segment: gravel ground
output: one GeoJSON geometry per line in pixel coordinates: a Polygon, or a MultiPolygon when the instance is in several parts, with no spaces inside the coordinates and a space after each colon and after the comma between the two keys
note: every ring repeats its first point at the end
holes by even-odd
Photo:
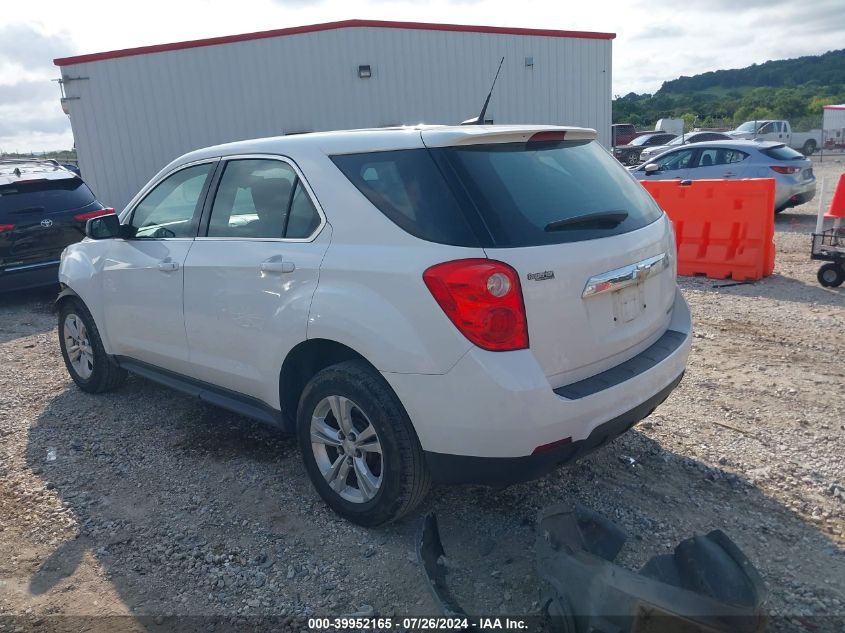
{"type": "MultiPolygon", "coordinates": [[[[80,392],[68,378],[59,354],[51,293],[31,292],[0,298],[0,630],[91,630],[95,622],[111,622],[109,629],[163,630],[172,615],[218,615],[255,624],[244,616],[274,616],[276,625],[305,629],[302,616],[357,613],[388,615],[435,614],[412,549],[419,515],[375,531],[350,525],[327,511],[307,480],[293,439],[135,377],[116,393],[94,396],[80,392]],[[132,616],[117,620],[75,620],[56,616],[132,616]]],[[[808,253],[817,200],[778,216],[776,275],[755,284],[731,285],[695,277],[679,282],[694,312],[695,340],[687,374],[680,387],[648,420],[581,463],[535,482],[498,491],[471,487],[436,489],[422,508],[437,511],[456,593],[470,613],[527,614],[538,609],[533,547],[535,515],[540,508],[557,502],[580,502],[615,520],[630,535],[621,561],[634,569],[656,553],[667,553],[683,538],[719,527],[735,540],[760,570],[770,591],[771,630],[793,631],[840,630],[845,607],[845,291],[820,288],[808,253]]],[[[827,200],[844,161],[826,158],[815,171],[828,179],[827,200]]]]}

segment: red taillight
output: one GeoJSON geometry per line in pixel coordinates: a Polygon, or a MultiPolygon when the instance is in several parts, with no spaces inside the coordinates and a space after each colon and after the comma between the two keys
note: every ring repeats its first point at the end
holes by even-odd
{"type": "Polygon", "coordinates": [[[80,214],[74,216],[74,219],[78,221],[86,221],[89,219],[114,214],[115,210],[112,208],[106,208],[98,210],[80,214]]]}
{"type": "Polygon", "coordinates": [[[16,225],[12,224],[0,224],[0,232],[10,231],[14,229],[16,225]]]}
{"type": "Polygon", "coordinates": [[[525,311],[519,278],[515,270],[502,262],[485,259],[463,259],[435,265],[423,272],[423,280],[437,302],[459,331],[477,346],[490,351],[508,351],[527,348],[529,344],[525,311]]]}
{"type": "Polygon", "coordinates": [[[533,134],[528,140],[529,143],[542,142],[557,142],[565,140],[566,131],[542,131],[533,134]]]}
{"type": "Polygon", "coordinates": [[[769,168],[778,173],[785,174],[794,174],[800,171],[802,169],[799,167],[774,165],[769,168]]]}

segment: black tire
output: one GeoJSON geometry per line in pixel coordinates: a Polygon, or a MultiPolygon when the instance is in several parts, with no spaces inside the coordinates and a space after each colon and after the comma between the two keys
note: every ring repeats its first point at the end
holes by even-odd
{"type": "MultiPolygon", "coordinates": [[[[411,422],[400,401],[381,375],[362,360],[351,360],[331,366],[317,373],[306,386],[299,401],[297,417],[297,435],[305,466],[310,479],[320,495],[335,512],[354,523],[370,527],[393,521],[412,511],[424,498],[430,486],[430,478],[422,449],[411,422]],[[312,416],[326,406],[324,402],[333,395],[346,399],[355,406],[349,417],[357,416],[356,423],[359,427],[370,423],[374,429],[381,447],[381,457],[378,466],[381,481],[374,496],[368,500],[350,501],[330,486],[320,469],[311,438],[312,416]]],[[[353,493],[359,476],[350,462],[350,472],[343,480],[355,483],[345,490],[353,493]]],[[[340,451],[347,448],[324,448],[329,463],[342,458],[340,451]]],[[[326,416],[334,425],[334,418],[332,414],[326,416]]]]}
{"type": "Polygon", "coordinates": [[[815,152],[816,148],[816,142],[811,139],[805,142],[802,148],[802,153],[806,156],[811,156],[815,152]]]}
{"type": "Polygon", "coordinates": [[[80,389],[89,393],[99,393],[114,390],[124,383],[128,373],[119,367],[105,351],[96,325],[92,316],[87,308],[81,300],[71,298],[63,301],[59,308],[59,318],[58,323],[60,347],[66,367],[71,377],[80,389]],[[93,362],[89,365],[91,369],[90,375],[81,375],[70,358],[68,353],[65,326],[67,319],[72,316],[81,321],[85,328],[90,349],[90,356],[93,362]]]}
{"type": "Polygon", "coordinates": [[[845,280],[845,270],[843,270],[843,266],[837,263],[827,263],[820,267],[817,274],[817,278],[820,284],[825,287],[839,287],[845,280]]]}

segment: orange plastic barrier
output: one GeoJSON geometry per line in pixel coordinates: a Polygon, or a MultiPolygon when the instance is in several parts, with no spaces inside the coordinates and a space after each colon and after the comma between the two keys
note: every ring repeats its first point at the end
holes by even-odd
{"type": "Polygon", "coordinates": [[[775,181],[771,179],[752,179],[748,180],[708,180],[686,181],[642,181],[643,185],[672,220],[676,235],[679,274],[687,276],[702,275],[717,279],[731,278],[738,281],[758,280],[771,274],[774,268],[775,248],[773,241],[775,181]]]}

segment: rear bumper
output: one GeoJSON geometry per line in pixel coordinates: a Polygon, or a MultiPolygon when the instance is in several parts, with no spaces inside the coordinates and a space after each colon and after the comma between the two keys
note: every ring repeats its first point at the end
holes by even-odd
{"type": "Polygon", "coordinates": [[[659,355],[651,347],[630,360],[593,377],[554,390],[531,350],[497,353],[473,348],[445,375],[383,373],[407,410],[429,462],[433,477],[439,481],[514,481],[530,479],[561,463],[578,457],[625,430],[644,417],[672,391],[685,370],[691,342],[691,322],[688,307],[678,290],[668,328],[678,334],[670,349],[659,355]],[[536,450],[551,444],[557,447],[544,453],[536,450]],[[457,460],[463,460],[456,475],[450,464],[458,464],[457,460]],[[495,472],[503,470],[521,471],[517,474],[495,472]],[[647,363],[642,362],[644,354],[650,356],[647,363]]]}
{"type": "Polygon", "coordinates": [[[24,289],[54,285],[59,286],[58,271],[59,261],[49,261],[29,265],[0,269],[0,292],[5,292],[24,289]]]}
{"type": "Polygon", "coordinates": [[[776,208],[786,208],[800,205],[813,199],[816,192],[816,182],[814,178],[813,180],[805,183],[796,184],[785,187],[777,192],[776,208]]]}
{"type": "Polygon", "coordinates": [[[522,457],[501,458],[465,456],[425,452],[426,461],[434,482],[446,484],[475,484],[497,486],[509,485],[537,479],[557,468],[587,455],[628,430],[638,422],[650,415],[670,394],[681,381],[683,373],[662,390],[641,404],[614,418],[595,427],[588,437],[582,440],[567,443],[547,451],[522,457]]]}

